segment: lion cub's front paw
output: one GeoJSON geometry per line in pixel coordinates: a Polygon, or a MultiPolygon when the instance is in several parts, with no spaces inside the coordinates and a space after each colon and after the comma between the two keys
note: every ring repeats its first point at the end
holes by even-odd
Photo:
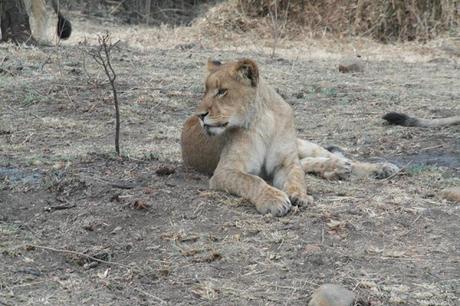
{"type": "Polygon", "coordinates": [[[376,170],[373,174],[376,179],[383,179],[395,174],[396,173],[401,170],[397,167],[397,166],[391,163],[383,162],[385,163],[380,163],[376,165],[378,166],[376,170]]]}
{"type": "Polygon", "coordinates": [[[265,214],[270,213],[274,216],[282,216],[288,213],[291,207],[292,206],[288,196],[282,191],[277,189],[270,186],[264,192],[259,198],[256,203],[256,208],[261,214],[265,214]]]}
{"type": "Polygon", "coordinates": [[[323,178],[330,180],[346,180],[350,178],[352,171],[352,166],[350,162],[346,160],[338,159],[333,159],[335,160],[331,161],[333,164],[330,168],[323,173],[323,178]]]}
{"type": "Polygon", "coordinates": [[[306,206],[310,204],[313,204],[313,197],[308,195],[304,192],[294,192],[289,194],[289,198],[292,204],[296,206],[306,206]]]}

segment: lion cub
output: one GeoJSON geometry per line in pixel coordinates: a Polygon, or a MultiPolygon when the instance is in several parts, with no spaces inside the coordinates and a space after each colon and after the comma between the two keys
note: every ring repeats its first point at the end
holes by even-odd
{"type": "Polygon", "coordinates": [[[294,125],[293,110],[259,75],[258,67],[252,60],[243,59],[238,61],[222,64],[216,61],[208,61],[209,74],[207,78],[205,95],[194,116],[187,119],[182,130],[181,141],[182,155],[185,166],[193,168],[203,173],[213,175],[210,182],[211,188],[226,191],[249,199],[261,213],[271,213],[276,216],[284,215],[289,211],[291,204],[302,205],[312,201],[311,197],[307,195],[304,180],[304,173],[313,173],[329,180],[349,178],[353,174],[359,177],[385,178],[393,175],[399,171],[398,167],[390,163],[370,163],[357,161],[346,158],[340,151],[327,149],[305,140],[297,139],[294,125]],[[266,183],[263,179],[271,180],[273,187],[266,183]]]}
{"type": "Polygon", "coordinates": [[[205,173],[213,174],[210,181],[210,188],[232,193],[248,199],[261,214],[270,213],[275,216],[285,215],[293,205],[303,205],[312,201],[312,197],[306,195],[305,174],[299,159],[296,134],[292,109],[259,75],[259,69],[254,61],[246,59],[236,61],[223,64],[216,61],[208,61],[209,74],[205,83],[205,94],[195,114],[186,121],[183,127],[181,141],[183,160],[186,165],[205,173]],[[264,179],[270,180],[273,186],[269,185],[264,179]]]}

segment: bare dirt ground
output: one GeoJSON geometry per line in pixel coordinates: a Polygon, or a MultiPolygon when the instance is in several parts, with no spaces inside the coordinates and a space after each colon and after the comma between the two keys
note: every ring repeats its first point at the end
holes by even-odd
{"type": "Polygon", "coordinates": [[[364,305],[460,305],[460,205],[439,198],[438,193],[443,188],[460,184],[459,127],[421,129],[386,126],[380,118],[387,111],[402,111],[426,117],[441,117],[460,113],[460,85],[457,59],[431,45],[403,45],[383,46],[368,42],[283,42],[276,58],[270,58],[266,43],[245,37],[228,43],[207,40],[195,29],[151,29],[115,26],[103,21],[79,21],[74,17],[75,36],[62,46],[47,48],[19,48],[9,45],[0,45],[0,305],[305,305],[312,291],[324,283],[338,283],[356,292],[364,305]],[[353,157],[365,160],[386,160],[399,164],[404,170],[388,180],[356,179],[349,181],[327,181],[307,175],[306,183],[316,202],[313,206],[294,211],[281,218],[262,217],[246,201],[224,193],[208,191],[208,178],[183,168],[180,156],[179,140],[181,124],[193,110],[203,91],[203,67],[208,57],[225,60],[243,57],[253,58],[259,63],[262,74],[294,108],[299,135],[314,142],[341,146],[353,157]],[[121,39],[120,50],[113,54],[121,105],[122,125],[121,142],[123,157],[118,159],[113,152],[113,108],[109,88],[104,74],[77,44],[87,38],[91,45],[100,26],[111,26],[114,39],[121,39]],[[339,74],[337,65],[355,49],[365,61],[364,73],[339,74]]]}

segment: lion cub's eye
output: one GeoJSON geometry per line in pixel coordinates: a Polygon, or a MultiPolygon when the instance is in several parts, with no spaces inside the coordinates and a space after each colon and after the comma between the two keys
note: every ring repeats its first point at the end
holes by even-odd
{"type": "Polygon", "coordinates": [[[219,89],[216,95],[218,97],[222,97],[226,95],[228,91],[227,89],[219,89]]]}

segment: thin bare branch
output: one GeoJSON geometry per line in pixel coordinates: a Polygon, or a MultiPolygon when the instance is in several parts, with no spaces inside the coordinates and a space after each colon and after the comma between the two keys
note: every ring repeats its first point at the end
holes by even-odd
{"type": "Polygon", "coordinates": [[[83,253],[70,250],[62,249],[58,249],[50,247],[39,245],[27,245],[27,247],[35,248],[40,249],[47,250],[55,252],[71,254],[75,255],[94,261],[111,265],[115,265],[124,267],[128,267],[126,265],[116,262],[108,261],[97,258],[83,253]]]}
{"type": "Polygon", "coordinates": [[[106,34],[98,36],[98,46],[88,52],[91,57],[95,60],[95,62],[103,68],[111,86],[113,97],[114,104],[115,108],[115,149],[118,156],[120,155],[119,141],[120,131],[120,122],[119,105],[117,91],[115,82],[117,75],[112,65],[111,58],[111,51],[118,45],[119,41],[112,44],[110,34],[107,32],[106,34]]]}

